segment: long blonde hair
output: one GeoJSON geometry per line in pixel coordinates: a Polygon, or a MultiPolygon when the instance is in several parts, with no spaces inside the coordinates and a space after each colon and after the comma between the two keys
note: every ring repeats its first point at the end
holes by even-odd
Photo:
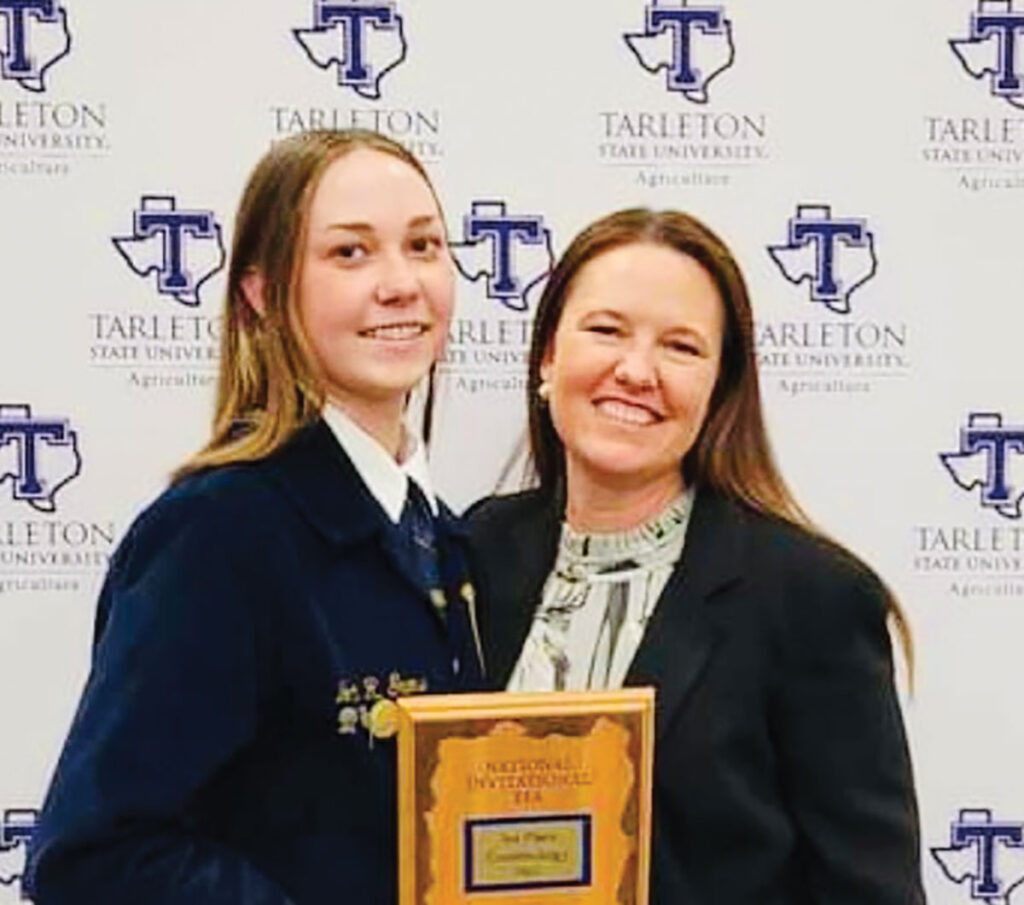
{"type": "MultiPolygon", "coordinates": [[[[726,244],[701,221],[677,210],[657,211],[637,208],[618,211],[591,223],[574,238],[551,273],[535,315],[528,366],[527,387],[530,452],[542,492],[557,497],[565,491],[565,450],[539,392],[542,364],[551,344],[574,279],[587,262],[614,248],[643,241],[667,246],[697,261],[713,279],[723,303],[725,322],[720,369],[707,415],[696,442],[680,464],[686,484],[705,486],[752,509],[798,526],[825,541],[842,554],[860,562],[852,552],[823,535],[796,501],[775,464],[762,414],[749,292],[738,264],[726,244]]],[[[909,624],[893,593],[883,584],[889,617],[901,644],[909,678],[913,676],[913,643],[909,624]]]]}
{"type": "Polygon", "coordinates": [[[402,145],[378,133],[361,130],[315,130],[294,135],[274,144],[252,171],[237,210],[225,301],[216,402],[211,439],[201,450],[176,470],[174,480],[206,468],[261,459],[279,449],[296,431],[317,418],[326,398],[296,304],[301,255],[307,237],[309,204],[325,170],[335,160],[361,147],[394,156],[414,168],[434,191],[423,165],[402,145]],[[262,312],[257,313],[245,298],[242,282],[255,271],[263,278],[262,312]]]}

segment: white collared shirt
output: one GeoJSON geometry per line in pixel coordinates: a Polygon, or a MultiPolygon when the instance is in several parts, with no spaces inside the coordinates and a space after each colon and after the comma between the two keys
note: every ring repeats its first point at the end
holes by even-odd
{"type": "Polygon", "coordinates": [[[409,480],[414,480],[426,498],[434,515],[438,514],[438,504],[430,481],[424,445],[415,433],[404,426],[400,461],[396,461],[380,443],[337,406],[328,401],[322,412],[323,418],[373,496],[380,504],[393,523],[398,524],[406,500],[409,480]]]}

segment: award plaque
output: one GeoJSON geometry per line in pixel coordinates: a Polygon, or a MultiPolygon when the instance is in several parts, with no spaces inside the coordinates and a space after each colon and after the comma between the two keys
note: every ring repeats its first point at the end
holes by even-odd
{"type": "Polygon", "coordinates": [[[398,699],[399,903],[407,905],[648,905],[653,744],[653,688],[605,692],[509,693],[419,696],[398,699]]]}

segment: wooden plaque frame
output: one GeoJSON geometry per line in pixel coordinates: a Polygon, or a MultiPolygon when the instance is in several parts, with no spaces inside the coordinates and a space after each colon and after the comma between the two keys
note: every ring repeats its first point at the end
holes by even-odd
{"type": "Polygon", "coordinates": [[[399,699],[398,774],[399,905],[648,905],[653,747],[653,688],[604,692],[514,693],[419,696],[399,699]]]}

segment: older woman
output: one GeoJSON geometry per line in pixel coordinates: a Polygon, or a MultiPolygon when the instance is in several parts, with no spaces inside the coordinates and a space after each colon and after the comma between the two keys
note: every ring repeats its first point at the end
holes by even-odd
{"type": "Polygon", "coordinates": [[[485,657],[493,682],[513,690],[589,689],[651,684],[658,687],[652,899],[656,905],[855,905],[912,905],[921,901],[916,804],[893,672],[887,620],[892,620],[909,653],[909,636],[896,602],[867,565],[811,528],[773,465],[760,408],[749,299],[740,270],[726,246],[702,224],[682,213],[627,210],[600,219],[577,236],[553,272],[536,316],[528,379],[530,440],[540,487],[520,494],[481,501],[470,512],[472,538],[488,608],[483,630],[485,657]]]}

